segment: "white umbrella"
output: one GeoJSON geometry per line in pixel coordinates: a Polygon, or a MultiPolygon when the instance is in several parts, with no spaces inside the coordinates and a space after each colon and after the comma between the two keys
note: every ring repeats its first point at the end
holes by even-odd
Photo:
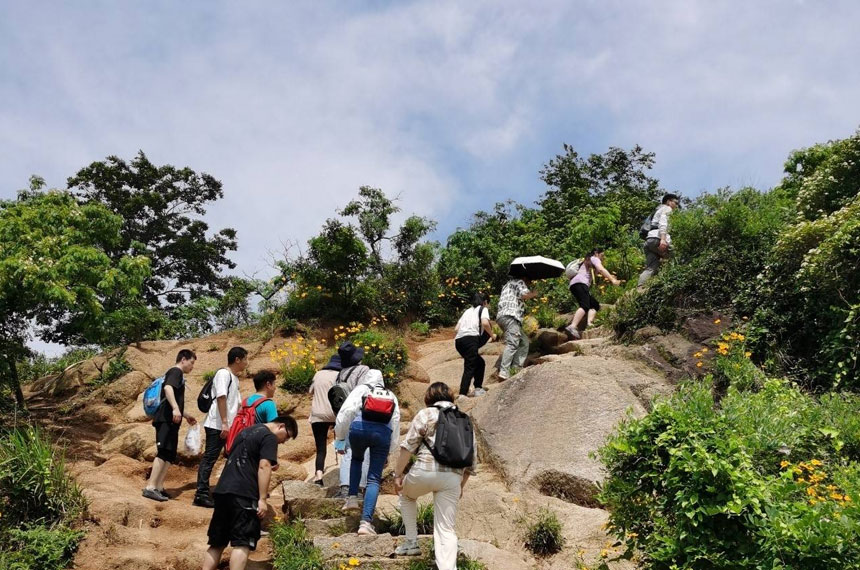
{"type": "Polygon", "coordinates": [[[530,279],[543,279],[557,277],[564,273],[565,266],[559,261],[541,256],[528,256],[524,257],[518,257],[511,262],[509,274],[515,277],[530,279]]]}

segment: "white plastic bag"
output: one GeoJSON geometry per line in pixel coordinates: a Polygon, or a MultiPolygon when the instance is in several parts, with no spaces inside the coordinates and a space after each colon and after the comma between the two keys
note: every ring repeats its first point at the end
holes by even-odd
{"type": "Polygon", "coordinates": [[[201,435],[200,426],[199,423],[189,427],[185,439],[185,446],[188,454],[195,456],[201,454],[201,435]]]}

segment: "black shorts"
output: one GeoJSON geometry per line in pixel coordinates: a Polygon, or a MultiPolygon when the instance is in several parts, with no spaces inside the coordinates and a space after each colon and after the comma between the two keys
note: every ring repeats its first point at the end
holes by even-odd
{"type": "Polygon", "coordinates": [[[261,521],[257,514],[257,501],[251,498],[241,497],[231,494],[214,494],[214,512],[208,529],[209,545],[218,548],[226,547],[228,543],[233,547],[248,547],[251,551],[255,550],[261,534],[261,521]]]}
{"type": "Polygon", "coordinates": [[[569,289],[577,301],[580,307],[586,311],[593,310],[598,311],[600,308],[600,304],[590,293],[590,288],[586,285],[582,283],[575,283],[569,289]]]}
{"type": "Polygon", "coordinates": [[[179,424],[160,422],[154,425],[156,432],[157,457],[169,463],[175,463],[177,456],[179,433],[179,424]]]}

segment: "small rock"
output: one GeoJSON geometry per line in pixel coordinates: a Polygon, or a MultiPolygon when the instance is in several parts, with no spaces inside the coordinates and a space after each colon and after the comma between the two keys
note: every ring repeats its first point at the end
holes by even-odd
{"type": "Polygon", "coordinates": [[[633,337],[635,342],[644,342],[654,337],[661,335],[662,331],[658,327],[654,326],[646,326],[635,331],[633,337]]]}

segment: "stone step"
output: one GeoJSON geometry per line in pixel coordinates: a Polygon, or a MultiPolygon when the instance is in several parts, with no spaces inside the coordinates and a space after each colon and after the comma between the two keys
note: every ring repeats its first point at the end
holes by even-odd
{"type": "Polygon", "coordinates": [[[296,518],[326,520],[339,519],[343,518],[345,514],[342,509],[345,503],[344,499],[326,498],[298,497],[296,498],[286,498],[283,507],[283,511],[286,518],[290,520],[296,518]]]}
{"type": "Polygon", "coordinates": [[[336,537],[348,533],[353,533],[357,531],[360,521],[360,514],[337,518],[329,519],[304,519],[303,521],[307,529],[310,536],[324,536],[336,537]]]}
{"type": "MultiPolygon", "coordinates": [[[[313,540],[314,546],[319,548],[325,561],[340,561],[347,562],[351,558],[359,559],[361,567],[373,568],[371,561],[391,560],[408,563],[411,557],[405,557],[393,558],[395,548],[405,539],[401,537],[395,537],[389,534],[368,535],[346,534],[338,537],[322,536],[316,536],[313,540]]],[[[432,542],[432,536],[428,535],[419,536],[419,544],[426,555],[430,553],[432,542]]],[[[397,568],[401,566],[391,566],[397,568]]]]}

